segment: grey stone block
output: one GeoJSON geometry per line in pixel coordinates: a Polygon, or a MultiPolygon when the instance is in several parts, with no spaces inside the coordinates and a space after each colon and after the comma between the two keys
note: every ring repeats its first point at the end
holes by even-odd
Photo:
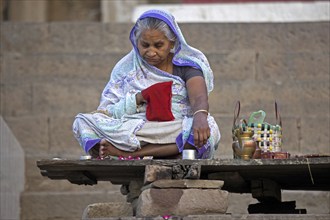
{"type": "Polygon", "coordinates": [[[106,52],[125,52],[125,53],[129,52],[133,48],[131,43],[129,39],[129,35],[130,31],[133,26],[133,24],[129,23],[108,23],[103,25],[102,33],[102,37],[103,49],[106,52]]]}
{"type": "Polygon", "coordinates": [[[240,49],[253,49],[258,52],[259,51],[279,51],[286,50],[286,40],[285,35],[287,27],[287,24],[282,23],[278,23],[270,25],[264,24],[258,23],[260,24],[239,24],[238,28],[239,28],[242,35],[241,38],[241,44],[240,49]]]}
{"type": "Polygon", "coordinates": [[[99,86],[95,83],[92,87],[88,86],[89,82],[81,83],[59,82],[57,83],[49,83],[35,84],[33,87],[33,110],[34,114],[39,115],[57,115],[59,116],[74,115],[80,112],[90,112],[95,110],[99,104],[99,99],[103,89],[103,86],[99,86]]]}
{"type": "Polygon", "coordinates": [[[49,130],[48,118],[40,116],[26,116],[22,117],[6,117],[5,120],[8,124],[13,133],[21,145],[27,155],[32,154],[36,154],[36,152],[41,153],[46,153],[49,148],[49,138],[48,134],[49,130]]]}
{"type": "Polygon", "coordinates": [[[1,92],[2,96],[1,99],[2,115],[7,116],[12,116],[16,117],[23,116],[28,116],[32,114],[32,86],[31,84],[27,84],[17,83],[12,84],[6,83],[8,84],[1,85],[1,92]]]}
{"type": "Polygon", "coordinates": [[[43,53],[32,53],[24,55],[19,53],[12,53],[4,56],[5,64],[3,68],[4,71],[3,78],[6,82],[16,83],[22,80],[29,83],[42,82],[53,80],[73,80],[73,83],[79,81],[83,82],[100,81],[104,84],[109,80],[110,74],[114,66],[124,55],[123,53],[114,53],[102,54],[98,53],[92,54],[83,54],[73,53],[69,54],[57,53],[53,54],[43,53]]]}
{"type": "Polygon", "coordinates": [[[157,180],[164,179],[172,179],[172,168],[170,167],[155,165],[147,165],[145,168],[144,185],[145,183],[145,185],[153,182],[157,180]]]}
{"type": "Polygon", "coordinates": [[[110,73],[115,65],[125,54],[123,53],[111,53],[103,54],[105,53],[82,54],[72,53],[74,54],[66,54],[58,53],[56,54],[38,54],[38,66],[37,71],[35,74],[35,78],[42,80],[50,80],[46,77],[49,77],[63,79],[68,79],[77,81],[101,81],[104,83],[109,79],[110,73]]]}
{"type": "Polygon", "coordinates": [[[281,104],[282,108],[282,116],[306,117],[306,115],[314,116],[317,115],[322,116],[329,115],[329,107],[330,103],[329,96],[329,82],[311,82],[306,81],[302,82],[287,82],[278,87],[274,86],[273,90],[274,94],[277,94],[278,99],[281,104]]]}
{"type": "Polygon", "coordinates": [[[242,35],[238,24],[226,24],[214,23],[212,24],[205,24],[201,25],[197,24],[179,24],[184,35],[188,43],[192,46],[206,53],[209,52],[209,53],[223,51],[229,51],[234,50],[239,48],[240,46],[242,35]]]}
{"type": "Polygon", "coordinates": [[[300,123],[298,118],[292,117],[283,117],[282,120],[283,124],[282,125],[282,130],[283,134],[282,139],[282,150],[288,152],[293,156],[302,153],[301,148],[301,146],[299,142],[300,138],[301,128],[300,123]]]}
{"type": "Polygon", "coordinates": [[[329,215],[321,214],[317,215],[295,214],[227,214],[225,215],[196,215],[184,217],[183,216],[182,220],[239,220],[243,219],[252,220],[269,220],[267,219],[276,220],[326,220],[330,217],[329,215]]]}
{"type": "Polygon", "coordinates": [[[304,154],[324,154],[329,155],[330,153],[330,145],[329,147],[330,139],[329,135],[330,127],[330,121],[329,117],[319,115],[318,117],[303,117],[301,120],[301,130],[300,137],[301,153],[304,154]]]}
{"type": "Polygon", "coordinates": [[[158,180],[152,183],[151,184],[151,188],[158,188],[162,189],[171,188],[190,189],[194,188],[201,189],[219,189],[223,186],[224,182],[219,180],[188,180],[190,179],[174,180],[170,179],[166,180],[162,179],[163,180],[158,180]]]}
{"type": "Polygon", "coordinates": [[[225,213],[228,207],[228,192],[219,190],[211,189],[155,189],[151,188],[143,191],[140,196],[138,201],[138,205],[136,215],[140,217],[158,216],[159,215],[163,216],[165,215],[180,216],[184,216],[197,214],[220,213],[225,213]]]}
{"type": "Polygon", "coordinates": [[[133,209],[130,203],[116,203],[112,202],[114,203],[97,203],[88,205],[84,211],[82,218],[82,220],[96,219],[108,217],[118,217],[118,218],[122,217],[133,216],[133,209]]]}
{"type": "Polygon", "coordinates": [[[19,219],[20,215],[20,194],[24,189],[25,179],[25,175],[24,152],[17,140],[3,119],[0,114],[0,171],[1,175],[0,186],[0,219],[19,219]]]}
{"type": "Polygon", "coordinates": [[[85,1],[79,2],[75,1],[71,2],[63,1],[52,1],[47,3],[48,9],[47,17],[49,21],[56,22],[70,21],[75,22],[79,21],[80,22],[86,22],[90,21],[94,22],[98,22],[100,21],[101,13],[101,8],[100,4],[102,4],[98,1],[85,1]]]}
{"type": "Polygon", "coordinates": [[[253,50],[233,50],[233,51],[218,53],[205,53],[208,59],[211,67],[213,71],[214,77],[217,82],[222,82],[225,80],[248,80],[255,79],[255,66],[256,52],[253,50]]]}
{"type": "Polygon", "coordinates": [[[306,23],[288,24],[286,30],[285,34],[286,42],[286,50],[298,51],[315,50],[320,50],[329,51],[329,22],[319,22],[317,23],[306,23]]]}
{"type": "MultiPolygon", "coordinates": [[[[283,80],[293,80],[312,81],[316,83],[319,82],[329,82],[329,63],[330,61],[329,52],[316,51],[306,51],[308,52],[290,53],[287,55],[288,69],[286,74],[279,75],[280,78],[283,78],[283,80]]],[[[275,77],[269,76],[270,79],[275,77]]]]}
{"type": "Polygon", "coordinates": [[[219,127],[221,134],[221,138],[220,143],[217,150],[215,154],[215,158],[233,158],[232,141],[232,132],[233,116],[216,116],[215,119],[219,127]]]}
{"type": "Polygon", "coordinates": [[[70,53],[74,52],[77,53],[99,53],[102,49],[102,23],[72,23],[66,22],[64,23],[53,23],[49,24],[49,34],[48,41],[49,39],[48,48],[51,53],[56,53],[60,52],[63,53],[70,53]]]}
{"type": "Polygon", "coordinates": [[[296,208],[299,209],[306,209],[308,214],[317,216],[317,214],[328,214],[329,216],[330,210],[330,193],[328,192],[314,191],[297,191],[286,190],[282,191],[282,200],[285,201],[296,201],[296,208]]]}
{"type": "Polygon", "coordinates": [[[3,50],[13,52],[20,52],[31,51],[40,52],[47,51],[48,24],[44,23],[36,23],[2,22],[1,25],[1,43],[3,50]]]}
{"type": "MultiPolygon", "coordinates": [[[[132,203],[136,203],[133,201],[137,200],[140,195],[142,191],[141,189],[143,186],[143,181],[130,181],[128,188],[128,192],[129,191],[126,197],[127,202],[132,203]]],[[[134,208],[135,210],[135,207],[134,208]]]]}
{"type": "Polygon", "coordinates": [[[49,153],[54,156],[59,157],[77,159],[82,155],[86,154],[75,138],[72,131],[72,125],[75,116],[59,117],[54,116],[50,118],[49,123],[49,128],[50,132],[49,136],[50,140],[50,146],[49,153]]]}
{"type": "Polygon", "coordinates": [[[30,77],[36,75],[34,74],[37,70],[38,62],[38,56],[30,54],[30,56],[27,56],[22,53],[18,52],[10,52],[12,53],[7,53],[3,55],[3,59],[5,64],[3,68],[3,76],[2,80],[7,83],[11,83],[13,84],[18,82],[22,80],[30,79],[30,83],[31,81],[30,77]]]}
{"type": "Polygon", "coordinates": [[[30,220],[59,219],[81,219],[83,211],[88,205],[93,203],[112,202],[125,202],[124,198],[119,193],[95,192],[51,192],[26,192],[21,195],[21,201],[22,213],[21,220],[30,220]]]}
{"type": "Polygon", "coordinates": [[[267,82],[275,82],[279,83],[284,81],[287,80],[293,80],[293,76],[292,78],[288,73],[290,69],[288,58],[290,54],[282,52],[282,51],[262,51],[257,53],[256,62],[255,64],[257,73],[257,79],[262,83],[269,81],[267,82]]]}

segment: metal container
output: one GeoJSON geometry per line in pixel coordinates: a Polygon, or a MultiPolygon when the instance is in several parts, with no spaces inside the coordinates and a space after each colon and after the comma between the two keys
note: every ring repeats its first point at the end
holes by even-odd
{"type": "Polygon", "coordinates": [[[182,159],[185,159],[192,160],[196,159],[196,151],[191,149],[187,150],[183,150],[182,153],[182,159]]]}
{"type": "Polygon", "coordinates": [[[92,159],[92,156],[88,155],[83,155],[85,156],[80,156],[80,160],[88,160],[92,159]]]}

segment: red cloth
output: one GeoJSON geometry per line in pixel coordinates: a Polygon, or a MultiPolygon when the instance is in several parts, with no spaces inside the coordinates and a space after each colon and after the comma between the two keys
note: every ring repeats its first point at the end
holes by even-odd
{"type": "Polygon", "coordinates": [[[174,117],[171,111],[171,107],[172,87],[172,81],[168,82],[157,83],[143,90],[142,91],[141,93],[143,97],[147,102],[146,112],[146,116],[149,121],[169,121],[174,120],[174,117]]]}

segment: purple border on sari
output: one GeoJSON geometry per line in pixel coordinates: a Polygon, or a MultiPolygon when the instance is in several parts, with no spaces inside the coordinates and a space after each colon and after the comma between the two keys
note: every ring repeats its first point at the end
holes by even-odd
{"type": "Polygon", "coordinates": [[[210,144],[208,140],[207,143],[200,148],[196,147],[194,144],[194,137],[193,133],[190,133],[190,134],[186,142],[187,143],[183,143],[182,137],[182,133],[180,133],[176,139],[176,143],[178,147],[180,154],[183,151],[184,147],[185,144],[188,143],[193,146],[194,146],[197,152],[197,159],[202,159],[204,153],[210,146],[210,144]]]}
{"type": "Polygon", "coordinates": [[[85,152],[88,153],[91,148],[92,148],[102,140],[100,139],[90,139],[86,141],[84,147],[85,152]]]}

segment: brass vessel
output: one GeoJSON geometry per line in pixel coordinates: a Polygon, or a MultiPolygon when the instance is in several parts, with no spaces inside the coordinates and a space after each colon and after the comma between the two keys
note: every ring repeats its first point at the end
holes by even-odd
{"type": "Polygon", "coordinates": [[[234,140],[232,146],[234,154],[234,158],[239,159],[247,160],[251,159],[255,159],[260,158],[260,150],[257,146],[257,143],[252,139],[253,133],[252,131],[245,131],[247,132],[242,132],[238,134],[237,135],[237,140],[234,140]]]}

